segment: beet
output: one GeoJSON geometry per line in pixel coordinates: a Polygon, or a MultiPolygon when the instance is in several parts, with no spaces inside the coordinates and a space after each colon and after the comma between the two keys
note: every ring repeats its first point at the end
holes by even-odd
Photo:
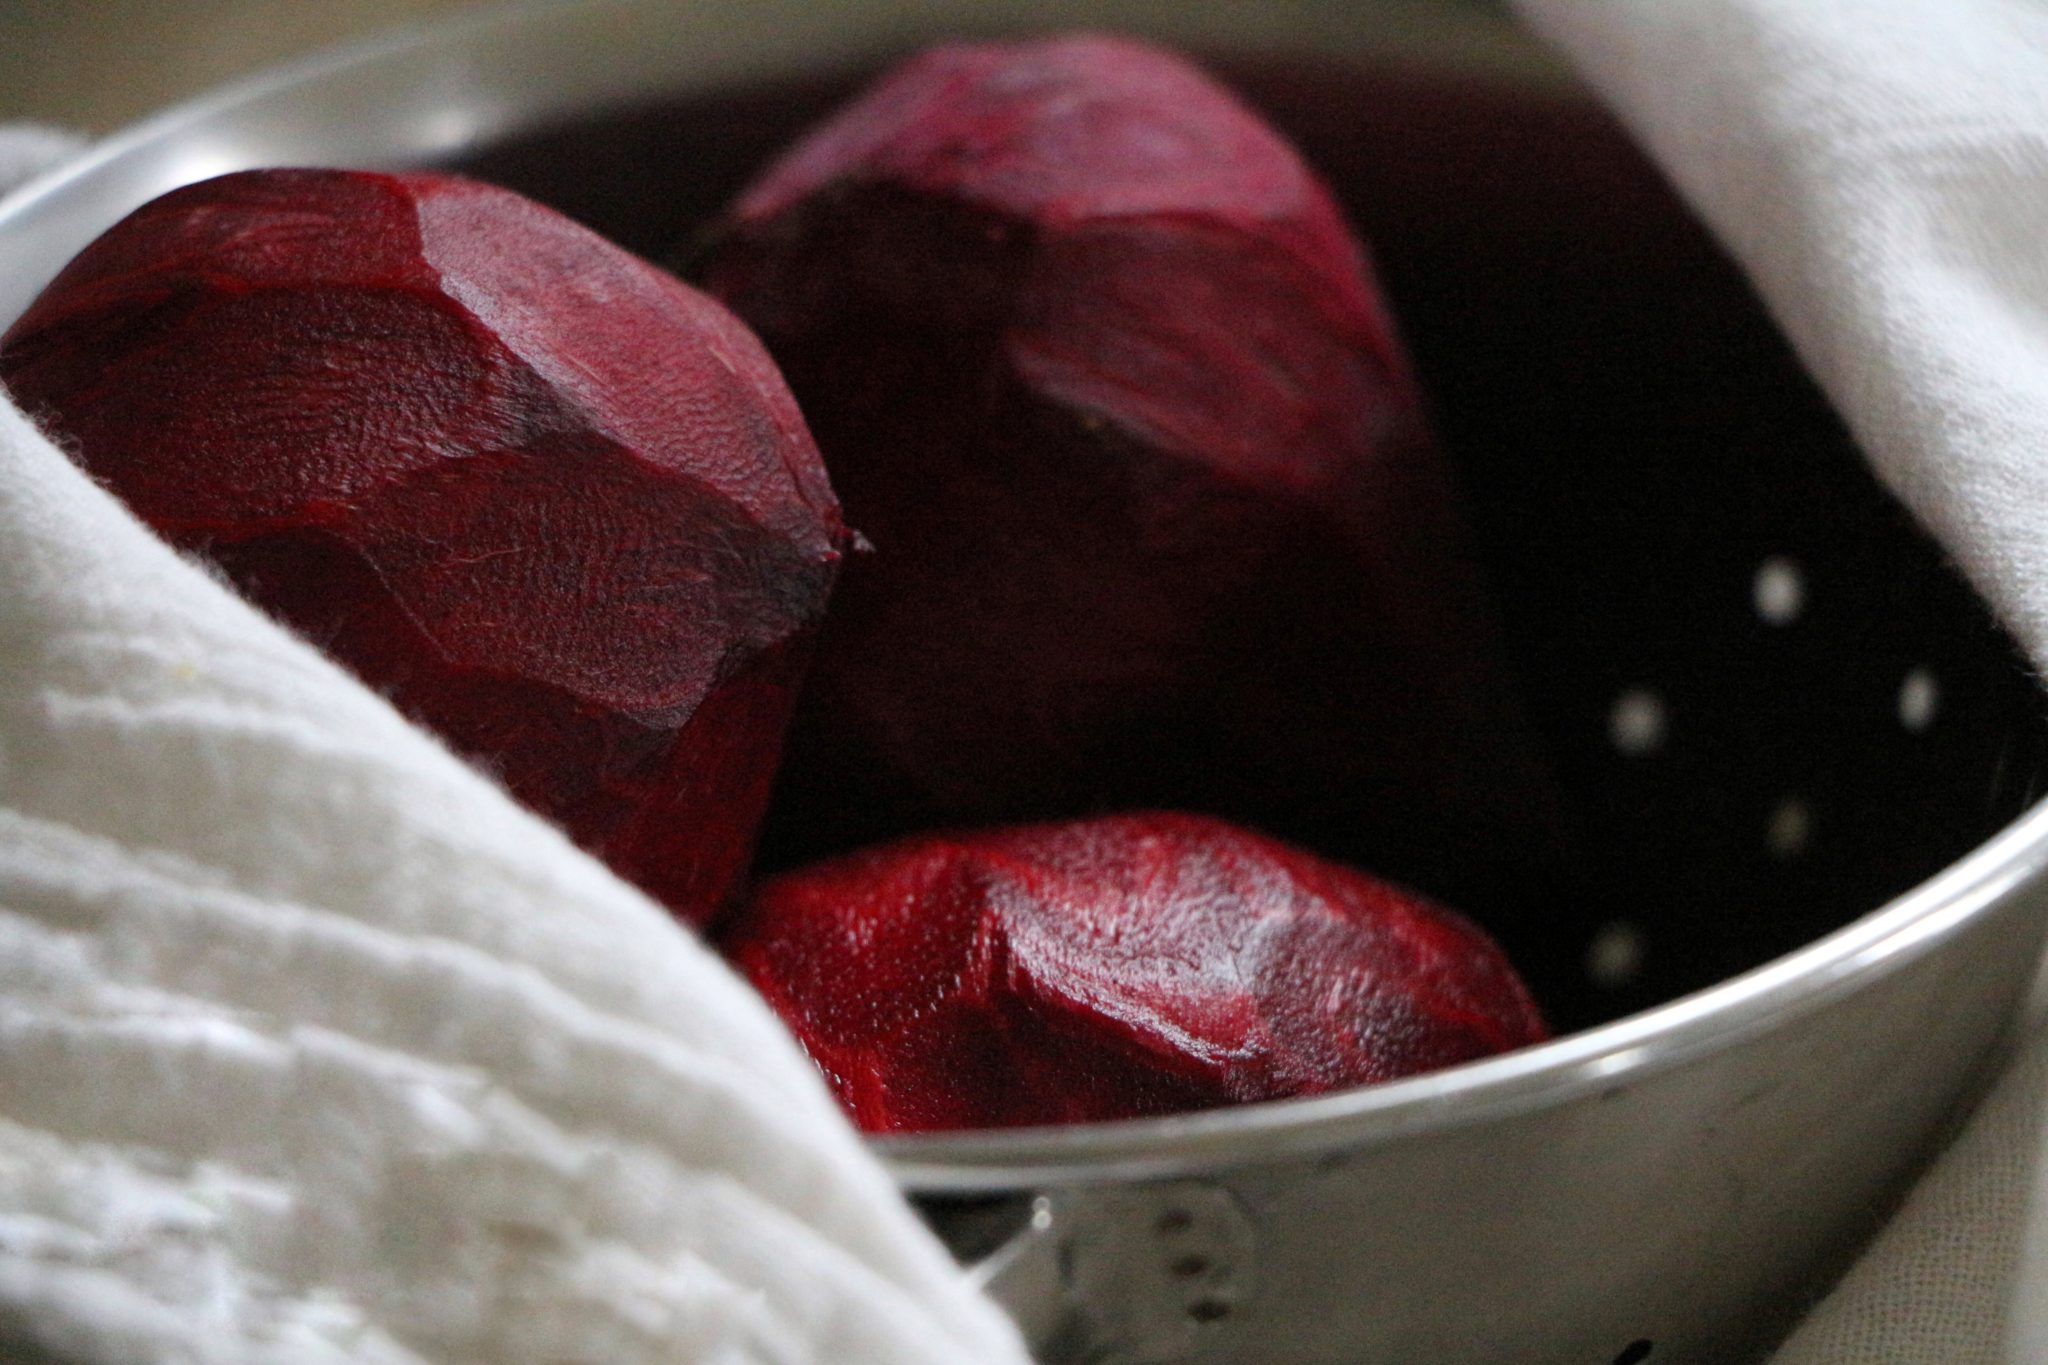
{"type": "Polygon", "coordinates": [[[690,920],[709,917],[745,870],[801,672],[847,536],[812,440],[774,365],[749,331],[718,304],[555,213],[501,189],[446,176],[281,169],[232,175],[181,189],[139,209],[79,255],[0,342],[0,378],[86,468],[171,542],[211,560],[245,593],[498,774],[510,791],[690,920]]]}
{"type": "Polygon", "coordinates": [[[703,254],[704,283],[755,327],[792,382],[849,511],[877,553],[848,567],[793,734],[776,812],[778,857],[800,859],[911,830],[1160,805],[1215,811],[1444,889],[1545,823],[1549,802],[1494,651],[1448,472],[1363,255],[1326,189],[1284,141],[1217,84],[1175,56],[1118,38],[1072,37],[1010,45],[938,47],[904,64],[791,150],[739,199],[703,254]]]}
{"type": "Polygon", "coordinates": [[[807,1047],[856,1121],[871,1133],[1045,1124],[1141,1116],[1307,1094],[1393,1079],[1543,1041],[1546,1029],[1527,992],[1493,942],[1461,917],[1397,887],[1206,816],[1148,813],[973,833],[917,837],[770,879],[731,926],[723,947],[807,1047]]]}

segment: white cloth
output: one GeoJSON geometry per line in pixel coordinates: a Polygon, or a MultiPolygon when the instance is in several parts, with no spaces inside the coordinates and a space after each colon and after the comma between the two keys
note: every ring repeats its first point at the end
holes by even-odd
{"type": "MultiPolygon", "coordinates": [[[[1022,1365],[1025,1355],[1009,1322],[966,1283],[838,1113],[822,1082],[762,1004],[693,937],[365,690],[164,546],[0,401],[0,1354],[113,1365],[159,1362],[402,1365],[1022,1365]]],[[[0,135],[0,169],[47,157],[62,141],[0,135]]]]}
{"type": "MultiPolygon", "coordinates": [[[[2040,666],[2048,666],[2048,5],[2038,0],[1516,0],[1525,18],[1566,51],[1745,267],[1805,362],[1842,412],[1878,471],[1941,539],[2040,666]]],[[[1780,1365],[1893,1364],[2048,1360],[2048,1226],[2026,1242],[2029,1196],[2048,1163],[2038,1144],[2048,1087],[2048,1039],[2037,1038],[1860,1265],[1780,1352],[1780,1365]]]]}

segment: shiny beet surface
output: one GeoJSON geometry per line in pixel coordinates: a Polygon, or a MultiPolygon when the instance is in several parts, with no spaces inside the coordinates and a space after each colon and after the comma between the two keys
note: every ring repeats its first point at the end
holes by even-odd
{"type": "Polygon", "coordinates": [[[214,562],[244,591],[501,777],[511,791],[691,920],[710,916],[744,872],[813,630],[833,584],[846,531],[806,426],[766,352],[725,308],[554,212],[506,191],[447,176],[286,170],[236,174],[178,190],[140,209],[85,250],[0,342],[0,378],[82,463],[162,535],[214,562]]]}
{"type": "Polygon", "coordinates": [[[1547,1032],[1531,998],[1493,942],[1461,917],[1386,883],[1206,816],[1154,813],[905,840],[771,879],[731,926],[723,947],[801,1039],[859,1125],[872,1133],[1043,1124],[1131,1117],[1315,1093],[1410,1075],[1542,1041],[1547,1032]]]}
{"type": "Polygon", "coordinates": [[[1447,476],[1365,261],[1328,192],[1289,146],[1225,90],[1178,57],[1122,39],[1075,37],[1011,45],[938,47],[904,64],[799,143],[740,198],[705,255],[704,282],[756,328],[791,380],[853,519],[877,552],[848,566],[797,721],[776,813],[776,856],[792,861],[913,830],[1149,806],[1203,809],[1258,825],[1455,894],[1442,875],[1505,845],[1500,829],[1542,820],[1545,804],[1498,672],[1447,476]]]}

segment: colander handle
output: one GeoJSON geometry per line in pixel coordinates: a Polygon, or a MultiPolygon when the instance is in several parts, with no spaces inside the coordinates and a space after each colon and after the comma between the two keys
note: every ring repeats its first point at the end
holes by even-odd
{"type": "Polygon", "coordinates": [[[1223,1182],[1198,1177],[1062,1189],[1035,1196],[1024,1225],[994,1253],[969,1268],[969,1278],[1012,1314],[1041,1365],[1099,1359],[1105,1351],[1133,1360],[1229,1360],[1241,1358],[1253,1328],[1243,1314],[1256,1289],[1257,1233],[1247,1209],[1223,1182]]]}
{"type": "Polygon", "coordinates": [[[1033,1199],[1030,1214],[1022,1227],[998,1249],[967,1268],[968,1280],[995,1300],[1016,1321],[1035,1358],[1050,1362],[1055,1345],[1070,1332],[1074,1309],[1061,1265],[1052,1199],[1041,1195],[1033,1199]]]}

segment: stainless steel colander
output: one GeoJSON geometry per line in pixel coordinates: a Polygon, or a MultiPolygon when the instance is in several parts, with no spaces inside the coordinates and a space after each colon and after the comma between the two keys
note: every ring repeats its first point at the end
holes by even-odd
{"type": "Polygon", "coordinates": [[[1190,44],[1268,111],[1335,183],[1374,249],[1462,475],[1520,684],[1575,808],[1574,843],[1554,876],[1480,891],[1477,911],[1524,965],[1563,1037],[1542,1048],[1370,1090],[1168,1120],[882,1141],[879,1152],[1055,1361],[1299,1365],[1737,1361],[1758,1353],[1855,1247],[1973,1089],[2023,998],[2048,928],[2048,811],[2028,812],[2044,765],[2036,683],[1940,554],[1877,487],[1737,274],[1618,131],[1492,10],[1420,0],[1220,7],[824,0],[653,1],[527,8],[409,35],[230,90],[144,125],[0,207],[0,321],[11,318],[71,253],[128,209],[178,183],[257,164],[456,165],[547,199],[637,250],[666,254],[779,146],[890,54],[940,33],[1081,23],[1126,28],[1190,44]]]}

